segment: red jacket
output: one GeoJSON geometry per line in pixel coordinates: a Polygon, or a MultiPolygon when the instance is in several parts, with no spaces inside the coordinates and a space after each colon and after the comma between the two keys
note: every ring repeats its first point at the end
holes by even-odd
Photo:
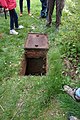
{"type": "Polygon", "coordinates": [[[11,10],[15,8],[16,8],[16,0],[0,0],[0,5],[5,8],[9,8],[7,9],[11,10]]]}

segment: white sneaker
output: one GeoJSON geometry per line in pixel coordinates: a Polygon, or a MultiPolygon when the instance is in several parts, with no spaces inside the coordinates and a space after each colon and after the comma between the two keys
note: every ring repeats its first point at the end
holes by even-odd
{"type": "Polygon", "coordinates": [[[25,27],[21,25],[20,24],[18,28],[16,28],[17,30],[22,29],[25,27]]]}
{"type": "Polygon", "coordinates": [[[13,28],[11,31],[10,29],[10,34],[13,35],[18,35],[18,31],[17,33],[13,28]]]}

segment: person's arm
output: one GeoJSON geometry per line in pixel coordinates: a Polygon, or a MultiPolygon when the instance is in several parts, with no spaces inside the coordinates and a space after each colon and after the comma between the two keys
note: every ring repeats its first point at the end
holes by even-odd
{"type": "Polygon", "coordinates": [[[8,9],[8,8],[7,4],[5,0],[0,0],[0,3],[3,8],[8,9]]]}

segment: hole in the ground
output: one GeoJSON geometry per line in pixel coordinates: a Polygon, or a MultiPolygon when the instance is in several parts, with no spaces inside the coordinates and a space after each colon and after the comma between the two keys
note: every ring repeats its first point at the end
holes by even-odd
{"type": "Polygon", "coordinates": [[[23,58],[21,65],[21,68],[20,75],[46,75],[47,71],[47,66],[48,66],[47,62],[47,58],[48,44],[48,38],[46,34],[30,33],[28,34],[28,38],[25,44],[24,49],[25,50],[23,58]]]}
{"type": "Polygon", "coordinates": [[[47,69],[47,59],[45,58],[39,57],[41,58],[27,58],[24,54],[24,57],[22,61],[22,65],[20,73],[20,75],[46,75],[47,69]]]}

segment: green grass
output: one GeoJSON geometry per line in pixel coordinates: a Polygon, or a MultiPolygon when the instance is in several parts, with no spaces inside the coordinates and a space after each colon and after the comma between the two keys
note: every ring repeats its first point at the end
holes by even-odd
{"type": "MultiPolygon", "coordinates": [[[[70,113],[80,118],[80,104],[74,101],[67,95],[62,91],[62,84],[69,84],[74,87],[78,86],[79,88],[80,86],[80,82],[77,78],[74,82],[71,78],[67,76],[65,78],[62,74],[62,71],[64,67],[62,59],[62,56],[67,55],[68,55],[69,51],[68,50],[68,44],[66,44],[71,42],[76,44],[76,48],[80,49],[79,48],[79,40],[80,36],[79,33],[80,29],[79,22],[80,24],[79,15],[79,7],[80,1],[78,0],[72,0],[72,3],[73,4],[69,4],[71,1],[69,0],[66,3],[66,5],[68,12],[64,9],[62,19],[62,24],[61,24],[59,33],[55,33],[55,27],[54,23],[51,28],[47,28],[45,27],[46,21],[45,19],[40,19],[38,18],[40,14],[41,6],[40,2],[38,1],[31,1],[31,10],[32,16],[28,16],[25,4],[24,7],[23,17],[19,17],[19,24],[22,24],[24,27],[24,29],[18,31],[19,35],[15,36],[9,35],[9,16],[7,16],[7,20],[4,19],[4,16],[0,16],[0,35],[3,37],[0,37],[0,120],[67,120],[67,114],[70,113]],[[48,34],[49,45],[48,58],[48,72],[46,76],[19,76],[20,66],[22,58],[22,56],[24,52],[24,43],[26,39],[29,32],[40,33],[44,33],[48,34]],[[72,40],[75,39],[76,43],[72,40]]],[[[55,12],[53,15],[53,24],[55,21],[55,12]]],[[[19,15],[19,5],[18,5],[16,10],[19,15]]],[[[26,1],[23,2],[26,4],[26,1]]]]}

